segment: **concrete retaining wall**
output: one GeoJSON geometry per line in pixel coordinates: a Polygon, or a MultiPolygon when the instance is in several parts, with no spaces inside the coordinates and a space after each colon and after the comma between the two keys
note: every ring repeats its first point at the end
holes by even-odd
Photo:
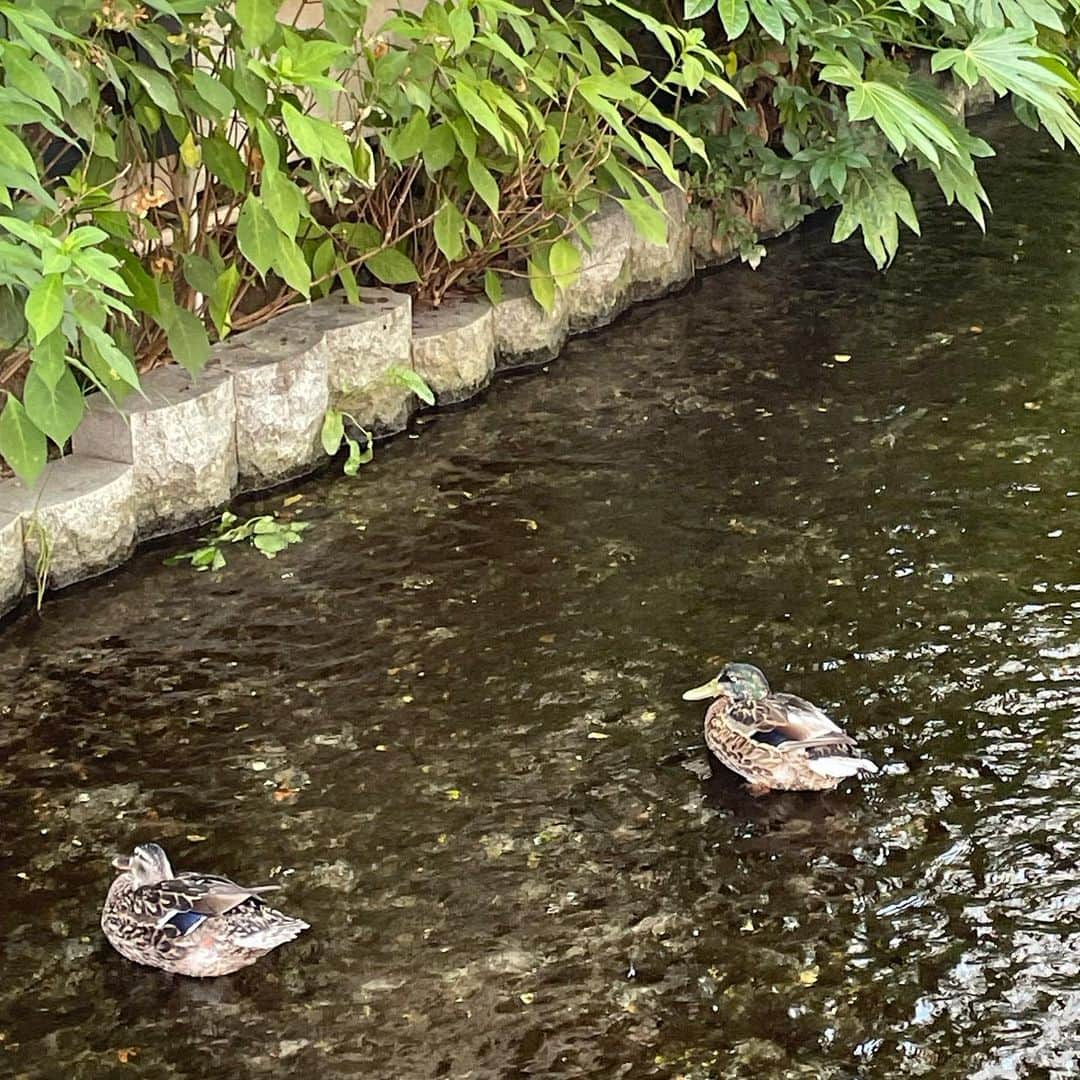
{"type": "MultiPolygon", "coordinates": [[[[259,328],[219,344],[206,370],[195,381],[177,366],[154,370],[143,378],[143,394],[131,394],[119,410],[97,394],[88,399],[86,417],[72,439],[72,454],[49,464],[32,491],[13,479],[0,482],[0,615],[17,604],[43,574],[48,588],[60,588],[108,570],[127,560],[136,543],[210,520],[236,493],[261,489],[311,471],[325,460],[318,435],[328,406],[347,412],[354,423],[379,437],[402,431],[419,404],[398,373],[410,368],[426,380],[440,405],[458,404],[482,391],[496,371],[550,361],[558,354],[568,335],[604,325],[635,301],[654,298],[684,286],[698,266],[726,261],[732,254],[692,233],[684,192],[666,185],[663,195],[669,223],[667,244],[651,245],[638,236],[620,205],[611,201],[590,221],[591,247],[582,249],[582,270],[577,283],[559,296],[554,311],[547,314],[533,301],[524,282],[511,281],[499,306],[473,300],[452,301],[435,310],[413,312],[409,296],[384,289],[363,289],[361,306],[351,307],[340,294],[295,307],[259,328]]],[[[959,105],[970,112],[988,106],[987,95],[978,87],[963,94],[959,105]]],[[[781,192],[759,191],[766,221],[780,203],[781,192]]]]}

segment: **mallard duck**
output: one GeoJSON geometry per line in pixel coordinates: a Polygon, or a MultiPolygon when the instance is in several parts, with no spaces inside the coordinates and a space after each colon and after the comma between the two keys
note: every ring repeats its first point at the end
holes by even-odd
{"type": "Polygon", "coordinates": [[[847,777],[878,771],[873,763],[854,754],[855,741],[817,707],[799,697],[784,693],[772,693],[766,677],[758,668],[745,662],[726,665],[712,680],[683,694],[684,700],[714,699],[705,714],[704,729],[706,744],[721,763],[750,782],[750,792],[757,796],[772,790],[831,790],[847,777]]]}
{"type": "Polygon", "coordinates": [[[199,977],[226,975],[250,964],[278,946],[297,937],[309,925],[269,907],[260,895],[279,886],[242,887],[223,877],[190,872],[174,873],[165,851],[154,842],[137,846],[132,856],[117,856],[112,865],[121,872],[109,888],[100,922],[108,942],[127,959],[178,974],[199,977]]]}

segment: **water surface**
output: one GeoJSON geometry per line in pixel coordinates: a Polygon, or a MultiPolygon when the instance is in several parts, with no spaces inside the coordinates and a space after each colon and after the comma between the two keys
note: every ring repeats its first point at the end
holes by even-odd
{"type": "MultiPolygon", "coordinates": [[[[67,592],[0,633],[0,942],[0,1072],[20,1076],[491,1078],[1066,1078],[1080,1071],[1080,797],[1077,546],[1080,164],[1007,127],[1008,150],[986,172],[996,212],[986,239],[955,209],[936,207],[887,275],[876,274],[858,244],[832,248],[825,224],[777,246],[757,274],[730,267],[571,346],[551,369],[499,383],[471,410],[431,418],[383,449],[355,482],[329,474],[297,487],[308,539],[274,562],[237,550],[220,576],[162,567],[162,550],[145,551],[113,577],[67,592]],[[284,884],[281,906],[313,923],[312,932],[237,976],[200,984],[124,963],[96,927],[114,850],[160,839],[177,865],[284,884]],[[813,699],[846,724],[884,772],[833,794],[750,799],[730,773],[707,773],[698,706],[678,696],[734,657],[756,661],[779,687],[813,699]]],[[[280,510],[282,492],[249,506],[280,510]]]]}

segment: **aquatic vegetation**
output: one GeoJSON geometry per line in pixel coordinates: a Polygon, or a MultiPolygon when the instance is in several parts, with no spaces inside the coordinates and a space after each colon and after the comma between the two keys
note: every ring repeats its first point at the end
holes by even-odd
{"type": "Polygon", "coordinates": [[[301,542],[303,533],[309,526],[310,522],[291,520],[279,521],[275,514],[258,515],[241,522],[238,516],[226,510],[212,533],[200,538],[201,544],[196,548],[169,556],[165,561],[166,565],[176,565],[187,561],[197,571],[220,570],[227,564],[223,549],[226,545],[250,541],[253,547],[270,560],[287,547],[301,542]]]}

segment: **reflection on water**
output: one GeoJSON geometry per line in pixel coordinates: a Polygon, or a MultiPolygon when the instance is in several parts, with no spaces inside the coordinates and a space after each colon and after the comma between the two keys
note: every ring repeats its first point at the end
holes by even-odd
{"type": "Polygon", "coordinates": [[[572,346],[551,370],[498,384],[475,409],[422,422],[351,483],[331,475],[302,486],[308,539],[274,563],[238,551],[218,578],[162,568],[160,550],[11,624],[0,636],[0,850],[4,853],[0,1057],[15,1076],[274,1076],[375,1077],[1068,1077],[1080,1071],[1080,802],[1076,416],[1080,165],[1011,130],[1012,148],[987,176],[997,213],[985,240],[953,210],[929,211],[925,234],[881,277],[856,247],[831,248],[822,229],[780,247],[756,275],[731,268],[572,346]],[[96,925],[113,851],[156,837],[179,864],[284,884],[283,906],[314,924],[311,933],[238,976],[202,984],[127,965],[105,947],[96,925]],[[737,656],[834,712],[885,770],[836,794],[750,799],[732,776],[701,769],[700,710],[678,694],[737,656]]]}

